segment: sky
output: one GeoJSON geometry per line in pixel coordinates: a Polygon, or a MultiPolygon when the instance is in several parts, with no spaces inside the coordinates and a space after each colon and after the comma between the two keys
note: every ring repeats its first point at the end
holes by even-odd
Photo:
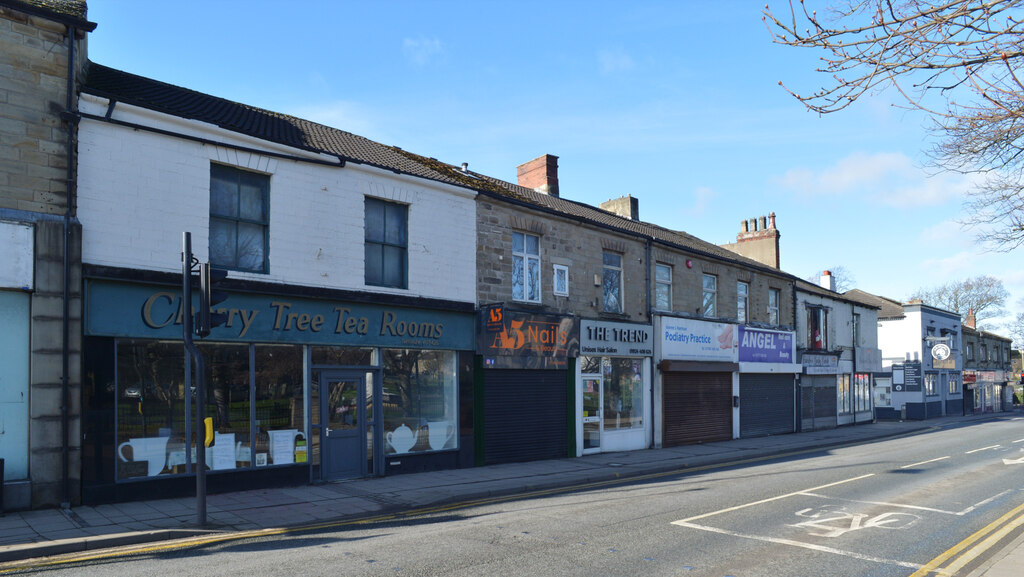
{"type": "MultiPolygon", "coordinates": [[[[517,166],[544,154],[559,156],[560,197],[595,205],[628,194],[639,199],[640,219],[720,244],[734,242],[742,221],[775,212],[781,237],[781,269],[804,279],[828,268],[844,267],[858,289],[902,301],[918,290],[985,274],[1000,278],[1009,292],[1007,321],[1024,308],[1024,249],[993,253],[975,241],[975,232],[958,224],[970,179],[926,168],[926,153],[933,142],[925,115],[892,106],[898,97],[890,91],[869,95],[842,112],[822,116],[808,111],[778,83],[808,94],[829,81],[815,70],[823,54],[774,44],[761,16],[765,0],[607,1],[599,0],[317,0],[176,0],[170,3],[133,0],[88,0],[88,20],[99,24],[89,37],[89,59],[111,67],[243,103],[315,121],[378,141],[515,183],[517,166]]],[[[789,2],[768,0],[773,9],[784,10],[789,2]]]]}

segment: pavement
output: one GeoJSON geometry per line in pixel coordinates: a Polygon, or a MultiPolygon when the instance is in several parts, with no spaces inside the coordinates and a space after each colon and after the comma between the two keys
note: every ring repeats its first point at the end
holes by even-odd
{"type": "MultiPolygon", "coordinates": [[[[526,495],[533,492],[576,489],[663,474],[692,472],[722,464],[741,465],[776,457],[816,452],[840,446],[874,441],[999,418],[1020,417],[1020,412],[960,417],[946,417],[921,421],[882,421],[828,430],[656,449],[596,454],[571,458],[369,478],[332,483],[263,489],[208,495],[207,500],[207,525],[197,526],[195,497],[164,499],[58,509],[7,512],[0,517],[0,573],[25,565],[31,559],[182,539],[218,541],[391,516],[410,516],[439,506],[526,495]]],[[[1024,564],[1024,534],[1001,548],[967,577],[1018,577],[1024,564]]]]}

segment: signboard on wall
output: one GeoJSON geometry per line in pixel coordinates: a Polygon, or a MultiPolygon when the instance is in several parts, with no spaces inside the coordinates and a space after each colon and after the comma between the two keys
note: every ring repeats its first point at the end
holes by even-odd
{"type": "Polygon", "coordinates": [[[803,366],[805,374],[812,375],[827,375],[838,374],[838,357],[834,355],[817,355],[804,353],[800,361],[803,366]]]}
{"type": "Polygon", "coordinates": [[[618,357],[641,356],[653,356],[653,327],[648,325],[590,320],[580,320],[580,354],[585,355],[618,357]]]}
{"type": "MultiPolygon", "coordinates": [[[[241,294],[232,293],[217,310],[227,315],[227,324],[213,329],[210,340],[236,342],[272,342],[405,348],[472,350],[474,314],[418,309],[378,304],[352,303],[275,295],[241,294]]],[[[158,286],[90,280],[86,286],[85,335],[181,340],[183,311],[181,291],[158,286]]],[[[192,306],[198,307],[198,296],[192,306]]]]}
{"type": "Polygon", "coordinates": [[[921,365],[921,361],[906,361],[908,362],[892,364],[894,391],[899,392],[921,392],[923,386],[921,365]]]}
{"type": "Polygon", "coordinates": [[[562,315],[535,314],[529,312],[509,310],[501,304],[482,307],[479,316],[477,336],[477,352],[483,356],[485,368],[566,368],[569,356],[578,356],[580,339],[575,317],[562,315]]]}
{"type": "Polygon", "coordinates": [[[855,363],[858,372],[882,372],[882,359],[880,349],[868,347],[857,347],[855,350],[855,363]]]}
{"type": "Polygon", "coordinates": [[[737,362],[737,338],[736,325],[670,317],[663,317],[659,337],[661,342],[662,358],[668,360],[737,362]]]}
{"type": "Polygon", "coordinates": [[[793,332],[778,331],[739,326],[738,333],[738,362],[782,363],[789,364],[795,363],[795,340],[793,332]]]}

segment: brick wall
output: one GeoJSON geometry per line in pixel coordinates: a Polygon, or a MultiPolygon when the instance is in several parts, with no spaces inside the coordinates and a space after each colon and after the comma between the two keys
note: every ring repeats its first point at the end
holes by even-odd
{"type": "MultiPolygon", "coordinates": [[[[505,302],[524,309],[539,305],[549,311],[585,317],[648,323],[645,273],[646,247],[643,240],[556,216],[526,209],[482,196],[477,204],[478,258],[478,300],[481,304],[505,302]],[[541,236],[541,305],[515,302],[512,297],[512,234],[515,230],[541,236]],[[602,253],[606,250],[622,254],[625,310],[623,315],[609,315],[602,312],[602,288],[594,285],[595,275],[601,276],[603,268],[602,253]],[[553,291],[553,264],[569,266],[569,297],[554,296],[553,291]]],[[[700,317],[703,297],[703,273],[714,274],[718,279],[718,318],[735,319],[737,310],[737,281],[750,283],[748,313],[750,322],[768,323],[768,288],[781,289],[780,315],[781,325],[792,325],[792,281],[743,266],[701,257],[662,245],[653,245],[650,263],[651,292],[653,300],[655,263],[672,266],[672,313],[700,317]]]]}
{"type": "MultiPolygon", "coordinates": [[[[66,90],[68,51],[64,25],[5,8],[0,7],[0,207],[53,214],[63,214],[67,206],[66,170],[67,166],[67,129],[60,116],[66,105],[66,90]]],[[[77,51],[84,51],[84,42],[79,41],[77,51]]]]}

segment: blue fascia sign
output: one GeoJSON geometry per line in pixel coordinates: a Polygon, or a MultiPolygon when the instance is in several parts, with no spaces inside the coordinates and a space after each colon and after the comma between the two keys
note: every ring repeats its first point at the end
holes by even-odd
{"type": "MultiPolygon", "coordinates": [[[[216,310],[227,315],[227,323],[212,330],[209,340],[243,342],[278,342],[335,345],[467,350],[474,349],[474,313],[427,310],[385,305],[341,302],[305,298],[233,293],[216,310]]],[[[85,335],[176,340],[182,337],[183,306],[180,290],[157,286],[92,280],[86,284],[85,335]]]]}

